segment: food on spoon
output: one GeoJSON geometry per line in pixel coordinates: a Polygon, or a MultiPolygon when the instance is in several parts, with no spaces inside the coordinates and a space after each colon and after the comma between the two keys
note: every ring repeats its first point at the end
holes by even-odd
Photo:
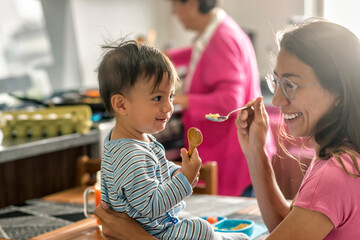
{"type": "Polygon", "coordinates": [[[218,120],[218,118],[220,115],[218,113],[214,114],[208,113],[210,114],[206,114],[205,117],[207,119],[218,120]]]}

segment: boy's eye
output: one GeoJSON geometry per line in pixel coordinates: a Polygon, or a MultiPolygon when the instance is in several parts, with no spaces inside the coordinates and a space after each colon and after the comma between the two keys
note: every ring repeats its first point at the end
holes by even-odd
{"type": "Polygon", "coordinates": [[[161,100],[161,96],[157,96],[152,99],[152,100],[156,101],[160,101],[161,100]]]}

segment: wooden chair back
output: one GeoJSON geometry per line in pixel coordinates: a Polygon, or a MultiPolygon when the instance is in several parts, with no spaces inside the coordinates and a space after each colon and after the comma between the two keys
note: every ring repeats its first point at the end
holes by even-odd
{"type": "Polygon", "coordinates": [[[101,159],[99,158],[89,158],[88,156],[85,155],[81,156],[77,159],[77,168],[76,179],[77,185],[85,185],[87,186],[94,185],[96,181],[96,172],[100,170],[101,166],[101,159]]]}
{"type": "MultiPolygon", "coordinates": [[[[197,185],[192,191],[196,194],[204,194],[217,195],[218,187],[218,167],[216,161],[210,161],[212,162],[207,162],[203,164],[200,170],[199,181],[197,185]]],[[[101,159],[97,158],[90,158],[85,155],[81,156],[77,159],[77,185],[85,185],[87,186],[94,185],[96,181],[96,172],[100,170],[101,164],[101,159]]],[[[177,163],[181,165],[181,162],[177,163]]]]}
{"type": "Polygon", "coordinates": [[[193,190],[193,193],[198,194],[204,194],[217,195],[218,189],[218,169],[217,162],[213,161],[209,162],[202,164],[200,171],[199,181],[197,185],[193,190]]]}

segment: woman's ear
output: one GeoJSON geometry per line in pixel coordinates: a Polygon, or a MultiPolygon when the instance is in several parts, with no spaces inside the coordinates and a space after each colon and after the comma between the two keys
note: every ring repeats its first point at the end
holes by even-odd
{"type": "Polygon", "coordinates": [[[112,96],[111,99],[112,109],[113,107],[114,111],[121,115],[125,115],[126,113],[125,100],[125,96],[124,96],[121,94],[116,94],[112,96]]]}
{"type": "Polygon", "coordinates": [[[191,17],[196,17],[199,13],[199,2],[198,0],[194,0],[190,1],[188,0],[188,4],[190,5],[190,9],[189,14],[191,17]]]}

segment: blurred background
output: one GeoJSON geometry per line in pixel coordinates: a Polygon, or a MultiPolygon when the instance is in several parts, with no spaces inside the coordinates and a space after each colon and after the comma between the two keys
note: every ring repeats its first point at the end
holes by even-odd
{"type": "MultiPolygon", "coordinates": [[[[172,47],[179,47],[191,44],[195,34],[184,29],[180,22],[172,12],[172,2],[168,0],[0,0],[0,193],[0,238],[27,239],[31,236],[36,236],[70,223],[61,219],[55,223],[46,219],[42,221],[24,220],[15,216],[28,217],[28,211],[18,215],[20,207],[1,209],[10,205],[27,206],[24,202],[35,204],[32,199],[39,198],[78,186],[81,200],[84,187],[81,181],[86,159],[91,159],[97,163],[97,171],[100,167],[99,162],[105,136],[113,126],[114,122],[106,113],[98,93],[97,75],[96,70],[103,53],[100,45],[123,38],[145,41],[162,50],[172,47]],[[61,105],[76,105],[80,103],[80,107],[61,105]],[[60,108],[45,108],[54,105],[60,108]]],[[[360,2],[355,0],[219,0],[221,6],[245,31],[250,37],[255,49],[260,76],[259,81],[270,118],[275,120],[270,124],[275,137],[278,126],[278,111],[271,109],[271,97],[264,80],[266,73],[273,70],[276,50],[275,33],[292,23],[314,16],[323,17],[346,26],[356,34],[360,34],[359,14],[360,2]]],[[[297,162],[281,152],[277,160],[272,162],[280,188],[286,198],[291,199],[296,193],[303,176],[303,170],[297,162]]],[[[183,127],[181,121],[181,110],[175,107],[175,111],[165,130],[155,136],[165,147],[167,160],[179,160],[179,150],[183,145],[183,127]]],[[[312,158],[314,153],[301,142],[287,142],[288,151],[303,164],[307,164],[312,158]]],[[[75,216],[83,216],[81,204],[80,211],[68,210],[75,216]]],[[[59,215],[59,209],[64,209],[63,205],[53,211],[59,215]]],[[[68,212],[62,214],[68,218],[68,212]]],[[[73,200],[66,196],[66,201],[73,200]]],[[[82,218],[76,218],[71,221],[76,221],[82,218]]],[[[178,69],[180,76],[182,69],[178,69]]]]}
{"type": "MultiPolygon", "coordinates": [[[[57,93],[67,94],[73,90],[97,88],[96,73],[96,68],[102,53],[100,46],[106,42],[123,37],[131,39],[144,39],[161,49],[186,45],[191,43],[193,36],[191,32],[185,30],[173,14],[171,1],[159,0],[20,0],[0,0],[0,109],[14,105],[16,101],[6,93],[14,93],[18,96],[41,100],[56,96],[57,93]]],[[[309,16],[321,16],[345,25],[356,33],[360,33],[360,28],[357,18],[358,1],[352,0],[265,0],[222,0],[220,4],[238,23],[250,35],[254,45],[258,62],[261,81],[265,74],[272,69],[272,54],[276,49],[274,38],[274,33],[290,23],[309,16]]]]}

